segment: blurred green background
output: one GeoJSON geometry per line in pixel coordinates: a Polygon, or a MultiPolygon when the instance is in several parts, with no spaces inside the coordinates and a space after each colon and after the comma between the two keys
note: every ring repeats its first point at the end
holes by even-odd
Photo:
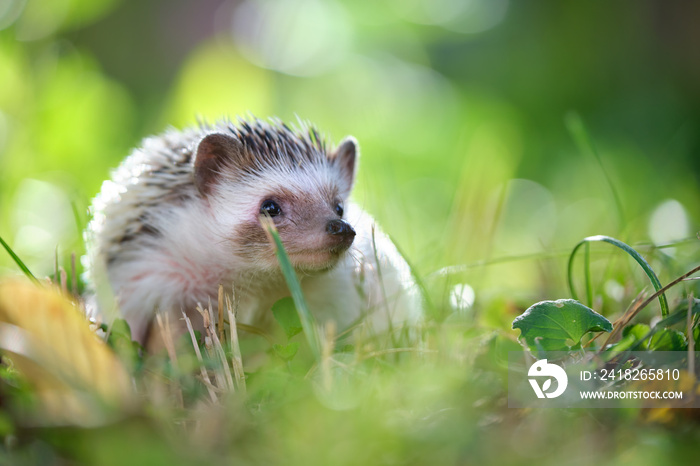
{"type": "MultiPolygon", "coordinates": [[[[692,1],[530,2],[499,0],[200,0],[2,0],[0,8],[0,233],[37,275],[51,274],[56,248],[63,264],[72,250],[82,255],[81,229],[91,199],[109,173],[143,137],[166,129],[194,124],[198,116],[210,120],[248,114],[310,120],[336,142],[349,133],[359,138],[362,155],[355,199],[376,217],[439,298],[484,309],[511,301],[526,305],[538,298],[565,296],[564,266],[566,253],[585,235],[607,234],[631,243],[662,243],[695,236],[700,216],[700,28],[700,5],[692,1]],[[576,143],[565,123],[573,112],[580,116],[602,162],[576,143]]],[[[607,274],[598,287],[603,299],[618,301],[639,291],[624,282],[634,268],[621,258],[621,275],[607,274]]],[[[666,251],[660,259],[668,264],[697,253],[696,246],[666,251]]],[[[16,274],[16,267],[5,254],[0,254],[0,274],[16,274]]],[[[495,317],[494,325],[506,327],[515,314],[495,317]]]]}
{"type": "MultiPolygon", "coordinates": [[[[687,464],[698,455],[697,415],[692,409],[676,413],[660,410],[511,410],[504,405],[503,354],[520,348],[510,327],[513,318],[535,301],[569,297],[565,279],[567,253],[585,236],[605,233],[633,245],[648,259],[665,284],[700,261],[696,232],[700,229],[700,3],[689,1],[339,0],[0,0],[0,234],[39,277],[53,273],[55,252],[66,269],[71,253],[84,254],[81,235],[90,201],[110,172],[145,136],[198,121],[249,114],[313,121],[334,143],[350,133],[359,139],[362,156],[354,197],[395,240],[425,284],[436,311],[449,325],[431,327],[435,360],[419,353],[402,367],[378,358],[356,367],[352,383],[339,384],[358,405],[351,409],[326,406],[304,373],[290,375],[283,366],[248,374],[248,400],[231,397],[225,406],[199,404],[186,412],[151,400],[137,416],[95,429],[58,428],[44,432],[17,430],[25,464],[68,464],[55,458],[61,454],[95,464],[156,464],[230,464],[234,458],[247,463],[352,464],[687,464]],[[670,431],[653,423],[676,416],[690,422],[670,431]],[[672,248],[653,247],[690,238],[672,248]]],[[[608,245],[593,245],[594,308],[614,320],[649,282],[636,263],[608,245]]],[[[674,308],[698,284],[696,280],[667,293],[674,308]]],[[[9,256],[0,252],[0,276],[20,274],[9,256]]],[[[12,419],[0,410],[0,436],[12,431],[12,419]]],[[[191,388],[197,380],[184,368],[179,384],[191,388]]],[[[654,303],[639,320],[659,314],[654,303]]],[[[577,267],[577,285],[582,288],[582,267],[577,267]]],[[[171,375],[166,364],[153,373],[171,375]]]]}

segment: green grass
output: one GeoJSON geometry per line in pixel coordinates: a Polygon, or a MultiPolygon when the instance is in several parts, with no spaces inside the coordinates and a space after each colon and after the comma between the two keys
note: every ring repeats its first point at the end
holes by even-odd
{"type": "MultiPolygon", "coordinates": [[[[623,250],[635,260],[642,268],[657,292],[661,290],[662,286],[656,274],[645,259],[633,248],[619,240],[606,236],[599,235],[585,238],[574,247],[569,257],[568,266],[568,280],[570,292],[574,299],[578,299],[575,289],[573,278],[573,266],[575,254],[581,246],[585,246],[585,283],[589,306],[591,306],[593,301],[593,291],[591,287],[590,268],[590,242],[605,242],[613,245],[623,250]]],[[[664,293],[661,291],[658,297],[661,310],[662,317],[667,317],[669,313],[668,303],[664,293]]]]}
{"type": "MultiPolygon", "coordinates": [[[[563,345],[582,347],[613,363],[631,349],[672,349],[689,352],[698,347],[700,241],[695,237],[700,217],[697,150],[699,96],[688,85],[694,58],[673,51],[696,49],[692,7],[668,6],[672,22],[658,25],[656,5],[591,2],[504,2],[503,18],[482,32],[458,32],[459,28],[490,24],[500,13],[484,2],[424,17],[417,2],[311,2],[309,11],[289,1],[264,1],[265,12],[283,4],[282,24],[240,41],[239,32],[208,37],[205,28],[191,28],[192,2],[150,1],[148,9],[127,1],[62,2],[35,0],[0,11],[0,231],[0,281],[19,274],[45,285],[47,276],[77,296],[84,288],[80,258],[88,198],[138,141],[171,125],[181,128],[192,123],[196,114],[209,121],[252,111],[258,116],[313,120],[334,142],[351,133],[361,144],[360,172],[352,196],[396,241],[427,301],[421,342],[409,345],[386,336],[349,338],[313,321],[282,247],[276,248],[292,298],[274,305],[272,328],[260,329],[236,323],[236,296],[227,289],[221,297],[227,312],[206,331],[167,342],[163,351],[145,358],[122,321],[104,327],[107,342],[133,377],[133,402],[114,417],[81,428],[79,421],[54,423],[46,410],[31,411],[40,394],[6,357],[0,364],[0,465],[355,464],[663,465],[697,463],[700,434],[698,410],[646,409],[512,409],[507,407],[507,355],[524,351],[511,322],[536,302],[577,297],[614,325],[610,335],[589,325],[563,345]],[[455,310],[452,293],[465,284],[476,292],[473,306],[455,310]],[[668,199],[682,206],[672,217],[657,214],[668,199]],[[585,239],[596,235],[621,239],[604,245],[585,239]],[[322,66],[277,69],[284,62],[322,66]]],[[[196,4],[196,24],[214,24],[252,8],[220,8],[211,1],[196,4]]],[[[0,346],[15,344],[21,332],[0,323],[0,346]]],[[[180,316],[159,315],[158,326],[175,326],[180,316]]],[[[533,333],[536,349],[550,343],[533,333]]],[[[63,328],[52,320],[49,327],[59,337],[63,328]]],[[[34,317],[36,307],[20,311],[34,317]]]]}
{"type": "Polygon", "coordinates": [[[29,269],[6,242],[0,236],[0,245],[2,245],[5,250],[9,255],[17,266],[18,266],[25,276],[34,282],[38,282],[36,278],[29,269]]]}
{"type": "Polygon", "coordinates": [[[273,241],[280,266],[282,272],[298,313],[303,330],[310,348],[317,361],[319,361],[321,356],[321,344],[318,332],[318,326],[306,303],[300,284],[290,260],[283,246],[278,233],[273,223],[269,217],[265,217],[263,225],[273,241]]]}
{"type": "Polygon", "coordinates": [[[569,112],[565,118],[565,124],[577,147],[581,153],[592,157],[595,161],[604,177],[615,204],[619,220],[619,228],[622,229],[626,226],[626,217],[623,205],[619,191],[608,170],[604,164],[600,154],[595,145],[580,115],[575,112],[569,112]]]}
{"type": "MultiPolygon", "coordinates": [[[[274,229],[269,227],[299,318],[298,323],[276,311],[278,325],[267,338],[238,331],[242,338],[232,338],[232,312],[223,328],[211,321],[209,336],[219,335],[209,344],[193,332],[170,344],[167,351],[145,357],[129,348],[129,329],[110,332],[110,344],[132,372],[140,403],[119,417],[89,428],[55,426],[39,413],[30,424],[13,403],[32,393],[32,388],[19,382],[8,360],[4,360],[1,388],[9,403],[0,408],[0,428],[6,444],[0,449],[0,462],[11,464],[52,464],[67,458],[85,464],[232,464],[492,464],[532,464],[533,458],[544,465],[582,460],[607,464],[646,464],[685,458],[700,439],[692,420],[693,411],[644,410],[633,408],[609,410],[526,410],[507,408],[507,376],[508,352],[523,351],[515,331],[493,329],[449,308],[439,309],[440,322],[429,316],[421,329],[423,341],[415,347],[392,350],[391,338],[359,340],[341,346],[319,334],[312,315],[308,314],[298,281],[274,229]],[[239,357],[245,373],[235,385],[231,380],[239,357]],[[303,326],[303,333],[293,330],[295,325],[303,326]],[[240,349],[230,345],[240,340],[240,349]]],[[[686,322],[687,305],[680,301],[668,316],[625,349],[651,345],[655,334],[676,328],[687,334],[689,324],[697,331],[698,306],[690,312],[692,319],[686,322]]],[[[692,276],[696,268],[660,290],[659,295],[692,276]]],[[[231,311],[236,297],[224,296],[231,311]]],[[[605,305],[607,315],[623,312],[605,305]]],[[[552,260],[546,254],[536,260],[552,260]]]]}

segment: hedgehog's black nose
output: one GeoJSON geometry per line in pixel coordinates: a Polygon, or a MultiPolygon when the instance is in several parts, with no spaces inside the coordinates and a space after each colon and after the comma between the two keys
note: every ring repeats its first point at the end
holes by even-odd
{"type": "Polygon", "coordinates": [[[354,230],[351,225],[344,221],[339,219],[335,219],[328,222],[326,226],[326,232],[331,235],[340,237],[346,241],[352,242],[356,234],[354,230]]]}

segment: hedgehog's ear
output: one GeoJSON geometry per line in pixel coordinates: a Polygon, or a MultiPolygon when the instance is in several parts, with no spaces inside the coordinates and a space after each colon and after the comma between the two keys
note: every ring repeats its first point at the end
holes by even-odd
{"type": "Polygon", "coordinates": [[[331,159],[340,169],[341,175],[348,186],[348,188],[352,188],[354,182],[357,163],[357,159],[359,158],[359,149],[358,144],[355,138],[351,136],[345,138],[331,155],[331,159]]]}
{"type": "Polygon", "coordinates": [[[226,166],[235,166],[237,162],[243,158],[245,152],[243,144],[237,139],[231,136],[218,133],[208,135],[201,140],[198,146],[194,163],[194,181],[197,188],[202,195],[208,195],[222,168],[226,166]]]}

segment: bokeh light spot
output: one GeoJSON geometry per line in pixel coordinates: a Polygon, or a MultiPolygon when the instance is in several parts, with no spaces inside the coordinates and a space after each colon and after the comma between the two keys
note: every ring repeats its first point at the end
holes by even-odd
{"type": "Polygon", "coordinates": [[[467,284],[462,283],[454,286],[450,293],[450,306],[456,311],[463,312],[472,307],[475,301],[475,293],[472,287],[467,284]]]}
{"type": "Polygon", "coordinates": [[[655,208],[651,215],[648,227],[649,231],[649,235],[654,244],[662,244],[676,241],[684,239],[689,236],[689,221],[685,210],[682,204],[676,200],[671,199],[663,202],[655,208]]]}
{"type": "Polygon", "coordinates": [[[305,0],[249,0],[240,5],[234,12],[232,23],[232,32],[241,53],[255,65],[293,75],[304,76],[316,75],[330,69],[342,61],[349,52],[352,34],[351,25],[343,8],[335,1],[305,0]]]}

